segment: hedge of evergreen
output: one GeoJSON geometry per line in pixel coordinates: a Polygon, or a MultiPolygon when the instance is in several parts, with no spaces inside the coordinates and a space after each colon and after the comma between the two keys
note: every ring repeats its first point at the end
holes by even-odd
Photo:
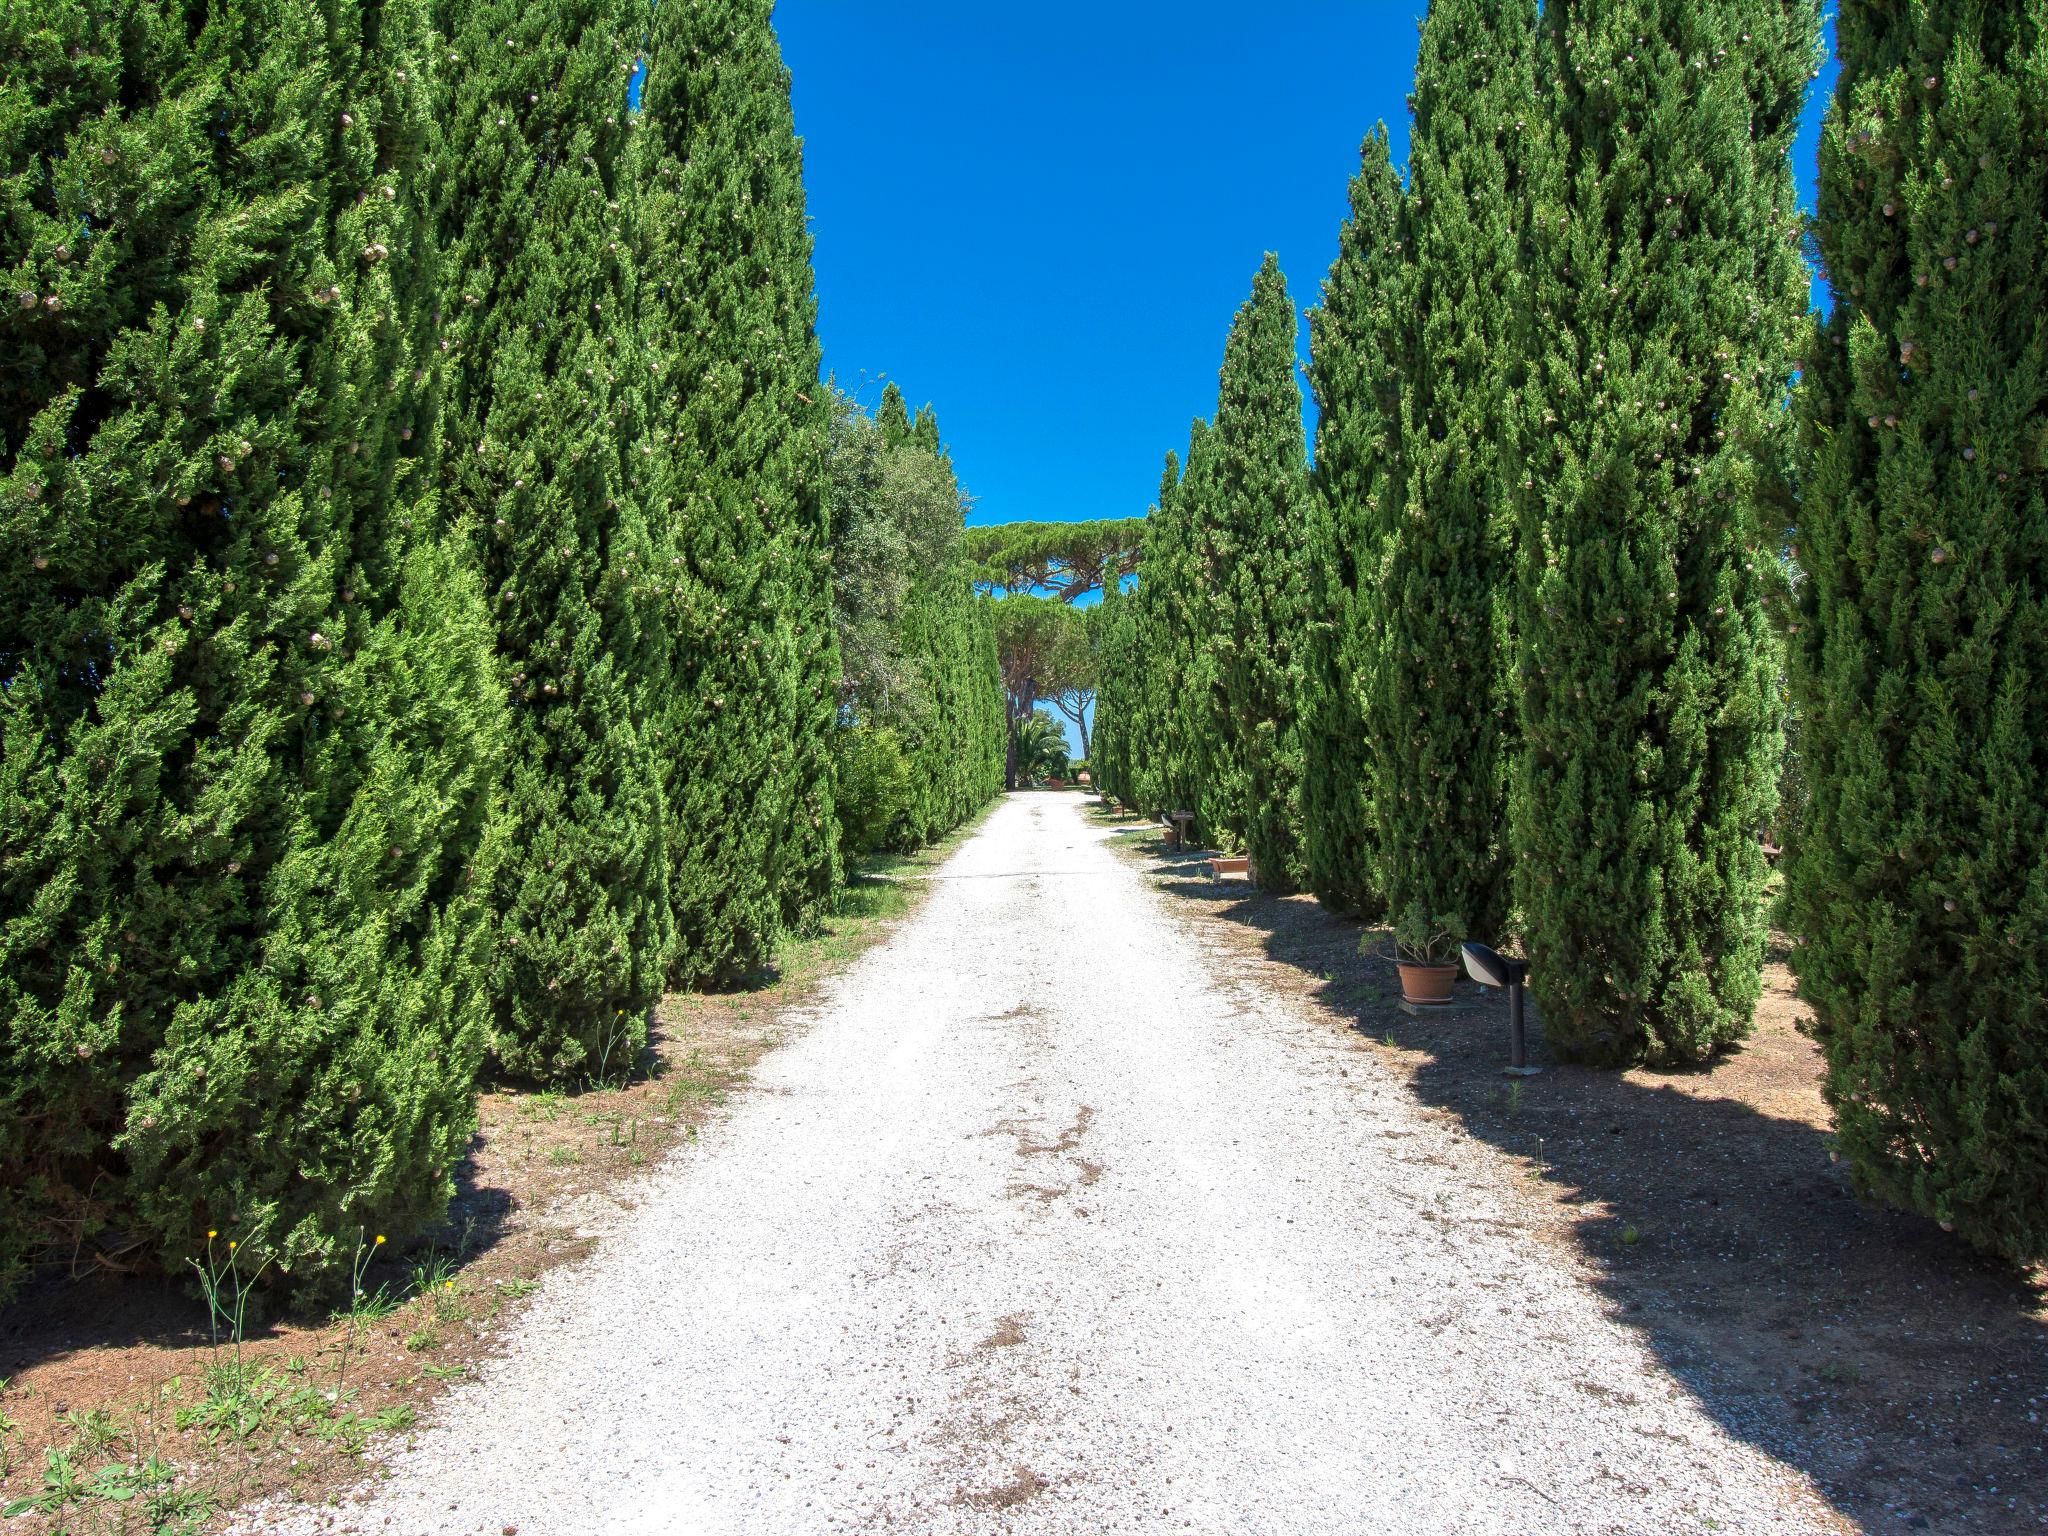
{"type": "MultiPolygon", "coordinates": [[[[739,979],[833,901],[842,838],[833,785],[845,700],[834,613],[829,399],[821,382],[800,154],[767,0],[344,0],[209,7],[54,0],[0,12],[0,505],[0,1286],[44,1248],[158,1256],[174,1266],[217,1226],[312,1284],[369,1229],[401,1232],[436,1215],[473,1130],[479,1073],[575,1083],[633,1061],[663,985],[739,979]]],[[[936,657],[929,731],[910,750],[920,837],[960,819],[992,790],[1002,747],[991,633],[962,554],[921,575],[904,622],[908,652],[936,657]]]]}

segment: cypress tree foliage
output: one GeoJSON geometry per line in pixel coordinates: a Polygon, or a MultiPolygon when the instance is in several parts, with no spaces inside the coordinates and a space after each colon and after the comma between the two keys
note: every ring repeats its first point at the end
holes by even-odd
{"type": "Polygon", "coordinates": [[[482,829],[503,728],[482,598],[444,534],[430,488],[436,395],[424,17],[416,5],[125,7],[116,15],[59,0],[0,16],[0,55],[10,59],[0,134],[7,203],[0,258],[33,301],[7,307],[0,577],[0,762],[0,1184],[6,1248],[18,1256],[61,1228],[67,1248],[116,1230],[174,1263],[219,1226],[307,1283],[371,1222],[400,1231],[437,1213],[474,1125],[473,1082],[487,1035],[483,903],[495,855],[482,829]]]}
{"type": "Polygon", "coordinates": [[[1141,603],[1138,650],[1146,671],[1139,698],[1144,710],[1132,741],[1145,744],[1140,756],[1140,808],[1152,812],[1192,810],[1202,832],[1221,824],[1220,788],[1204,756],[1214,748],[1206,701],[1212,682],[1203,672],[1207,631],[1206,591],[1196,547],[1195,495],[1208,478],[1210,429],[1199,419],[1192,426],[1188,472],[1170,452],[1163,471],[1158,503],[1147,523],[1137,592],[1141,603]]]}
{"type": "Polygon", "coordinates": [[[1798,590],[1790,657],[1810,800],[1798,840],[1788,848],[1788,912],[1802,940],[1793,957],[1825,1056],[1840,1145],[1864,1187],[1951,1225],[1974,1243],[2024,1262],[2048,1257],[2048,1076],[2039,1001],[2048,989],[2048,437],[2042,411],[2048,313],[2048,19],[2039,5],[1852,5],[1839,12],[1841,78],[1822,140],[1818,241],[1836,305],[1801,389],[1809,459],[1797,529],[1798,590]]]}
{"type": "Polygon", "coordinates": [[[1200,508],[1209,600],[1216,614],[1206,648],[1214,670],[1211,768],[1223,790],[1222,825],[1250,851],[1260,883],[1284,889],[1300,876],[1300,745],[1295,712],[1301,689],[1302,543],[1308,496],[1301,395],[1296,380],[1296,316],[1276,257],[1269,254],[1233,326],[1225,354],[1208,473],[1194,476],[1203,463],[1191,455],[1192,503],[1200,508]]]}
{"type": "Polygon", "coordinates": [[[437,117],[448,130],[437,213],[444,254],[441,302],[452,341],[443,424],[446,500],[477,531],[476,560],[492,604],[500,662],[514,707],[500,806],[509,851],[489,895],[500,930],[493,982],[494,1056],[505,1072],[556,1081],[636,1059],[662,985],[671,939],[660,766],[649,731],[661,659],[660,611],[649,591],[660,578],[638,503],[626,490],[637,403],[625,378],[633,356],[631,256],[616,203],[636,9],[620,0],[440,0],[444,53],[437,117]]]}
{"type": "Polygon", "coordinates": [[[912,424],[906,401],[897,383],[891,380],[885,387],[874,421],[881,432],[884,445],[890,448],[900,447],[910,441],[912,434],[912,424]]]}
{"type": "MultiPolygon", "coordinates": [[[[948,457],[911,428],[899,395],[887,395],[872,421],[849,396],[837,394],[829,475],[836,630],[843,669],[836,751],[841,765],[840,838],[845,852],[910,851],[953,829],[982,806],[1000,783],[1006,732],[989,730],[988,702],[993,698],[1000,716],[1000,676],[975,592],[963,534],[964,500],[948,457]]],[[[928,407],[919,420],[937,422],[928,407]]]]}
{"type": "Polygon", "coordinates": [[[1350,211],[1320,304],[1310,313],[1310,382],[1318,407],[1315,465],[1303,539],[1311,619],[1306,627],[1303,702],[1303,845],[1306,882],[1320,898],[1370,918],[1381,911],[1371,746],[1365,729],[1365,692],[1379,647],[1373,627],[1372,585],[1381,567],[1381,545],[1393,511],[1402,504],[1397,453],[1403,337],[1401,286],[1406,280],[1400,226],[1403,191],[1383,123],[1366,138],[1350,192],[1350,211]]]}
{"type": "Polygon", "coordinates": [[[1506,918],[1510,897],[1504,822],[1511,727],[1509,686],[1518,467],[1511,437],[1529,346],[1521,147],[1529,141],[1536,0],[1437,0],[1421,31],[1404,236],[1408,258],[1400,308],[1410,330],[1398,440],[1400,492],[1367,591],[1377,646],[1366,713],[1381,889],[1398,933],[1446,931],[1490,941],[1506,918]]]}
{"type": "Polygon", "coordinates": [[[1762,830],[1771,816],[1777,754],[1776,650],[1763,613],[1756,524],[1782,453],[1784,402],[1805,301],[1788,151],[1818,38],[1815,6],[1778,0],[1636,0],[1614,6],[1555,0],[1543,8],[1543,74],[1555,154],[1533,199],[1537,321],[1543,340],[1532,391],[1531,501],[1524,519],[1517,627],[1525,737],[1512,791],[1519,892],[1536,992],[1553,1046],[1589,1060],[1700,1059],[1750,1028],[1764,942],[1762,830]]]}
{"type": "Polygon", "coordinates": [[[1098,665],[1100,681],[1095,701],[1090,767],[1093,786],[1105,797],[1128,804],[1136,803],[1134,776],[1136,756],[1132,730],[1142,715],[1141,692],[1145,682],[1145,664],[1138,650],[1138,604],[1134,593],[1115,585],[1104,594],[1098,622],[1098,665]]]}
{"type": "Polygon", "coordinates": [[[769,0],[680,0],[655,8],[633,175],[642,367],[649,430],[638,479],[659,561],[669,565],[668,653],[659,669],[669,704],[656,739],[665,759],[671,854],[670,895],[679,934],[671,977],[684,984],[742,976],[765,962],[779,928],[806,925],[829,903],[838,878],[830,753],[839,668],[832,636],[824,490],[828,411],[822,386],[801,159],[769,0]]]}

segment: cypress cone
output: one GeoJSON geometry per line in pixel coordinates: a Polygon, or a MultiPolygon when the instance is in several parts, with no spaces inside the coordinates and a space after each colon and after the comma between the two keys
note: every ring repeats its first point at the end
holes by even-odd
{"type": "Polygon", "coordinates": [[[1615,6],[1556,0],[1543,7],[1541,69],[1550,146],[1533,199],[1538,354],[1529,402],[1533,491],[1523,521],[1517,628],[1524,738],[1512,792],[1518,885],[1535,992],[1552,1046],[1590,1061],[1697,1060],[1747,1033],[1759,991],[1764,938],[1762,832],[1771,820],[1778,753],[1777,650],[1764,618],[1759,525],[1781,457],[1787,392],[1806,296],[1788,154],[1818,35],[1816,7],[1770,0],[1636,0],[1615,6]]]}
{"type": "Polygon", "coordinates": [[[630,249],[616,197],[627,136],[626,83],[635,10],[620,0],[441,0],[440,118],[454,147],[437,182],[443,261],[442,307],[453,343],[443,415],[445,496],[476,531],[475,560],[492,603],[500,667],[514,704],[509,749],[498,800],[508,851],[489,894],[500,933],[492,989],[494,1055],[501,1070],[535,1080],[567,1080],[633,1063],[643,1046],[671,942],[660,764],[649,733],[660,694],[662,572],[627,480],[637,425],[630,249]]]}
{"type": "Polygon", "coordinates": [[[839,669],[831,632],[824,473],[829,418],[822,385],[801,157],[769,0],[679,0],[656,7],[632,174],[639,271],[647,439],[634,490],[644,498],[656,559],[669,567],[665,714],[659,727],[671,832],[670,896],[679,937],[671,977],[682,985],[741,977],[764,964],[781,929],[806,926],[828,906],[838,878],[830,751],[839,669]]]}
{"type": "Polygon", "coordinates": [[[2048,496],[2048,444],[2039,383],[2048,367],[2048,219],[2048,29],[2039,6],[1934,4],[1912,7],[1844,6],[1837,26],[1842,73],[1822,140],[1818,240],[1836,306],[1805,368],[1801,413],[1809,456],[1796,526],[1797,595],[1789,655],[1811,801],[1787,857],[1787,903],[1802,994],[1812,1005],[1840,1147],[1864,1188],[1950,1225],[1976,1245],[2024,1262],[2048,1258],[2048,1068],[2040,1001],[2048,988],[2048,496]]]}
{"type": "Polygon", "coordinates": [[[1366,739],[1371,743],[1380,890],[1400,935],[1442,932],[1491,941],[1506,919],[1510,892],[1504,844],[1508,749],[1517,461],[1512,436],[1528,351],[1522,147],[1529,140],[1536,16],[1535,0],[1437,0],[1421,31],[1404,242],[1407,259],[1399,312],[1408,319],[1396,453],[1402,458],[1368,595],[1377,653],[1369,665],[1366,739]]]}
{"type": "Polygon", "coordinates": [[[1400,286],[1405,280],[1400,220],[1403,191],[1383,124],[1365,139],[1336,259],[1324,284],[1322,302],[1310,313],[1310,379],[1318,409],[1316,453],[1304,538],[1312,618],[1305,636],[1303,808],[1305,879],[1319,897],[1369,918],[1382,911],[1371,753],[1365,722],[1365,696],[1377,652],[1371,599],[1390,510],[1395,507],[1403,335],[1400,286]]]}
{"type": "Polygon", "coordinates": [[[4,264],[57,302],[8,307],[1,502],[12,527],[1,571],[5,790],[0,792],[0,1224],[0,1268],[63,1228],[69,1246],[114,1230],[155,1247],[173,1269],[218,1227],[308,1285],[351,1250],[365,1221],[405,1231],[439,1214],[474,1126],[473,1084],[487,1034],[483,905],[496,854],[483,829],[503,728],[483,603],[434,503],[436,269],[425,185],[432,166],[425,18],[413,0],[387,0],[372,27],[360,8],[128,6],[115,20],[67,0],[0,18],[0,55],[26,60],[28,113],[0,113],[0,161],[19,199],[4,232],[4,264]]]}

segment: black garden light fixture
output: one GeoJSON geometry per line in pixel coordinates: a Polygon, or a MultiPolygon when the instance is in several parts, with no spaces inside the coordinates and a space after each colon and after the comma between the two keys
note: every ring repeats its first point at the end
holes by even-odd
{"type": "Polygon", "coordinates": [[[1467,974],[1483,987],[1506,989],[1508,993],[1511,1039],[1511,1062],[1504,1070],[1507,1075],[1525,1077],[1537,1074],[1542,1069],[1527,1064],[1525,1024],[1525,986],[1530,964],[1525,960],[1505,957],[1485,945],[1467,941],[1461,948],[1467,974]]]}

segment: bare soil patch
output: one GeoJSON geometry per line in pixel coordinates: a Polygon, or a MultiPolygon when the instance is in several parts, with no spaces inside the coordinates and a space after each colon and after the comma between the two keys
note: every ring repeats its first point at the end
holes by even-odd
{"type": "Polygon", "coordinates": [[[1531,1011],[1531,1059],[1545,1070],[1530,1080],[1507,1079],[1506,1001],[1460,980],[1452,1006],[1423,1019],[1402,1012],[1392,964],[1360,953],[1361,940],[1384,953],[1388,937],[1303,896],[1280,897],[1212,881],[1202,853],[1169,851],[1157,833],[1098,809],[1096,819],[1130,826],[1118,844],[1246,985],[1296,1001],[1330,1036],[1405,1079],[1415,1097],[1515,1159],[1528,1236],[1579,1267],[1671,1372],[1731,1432],[1811,1475],[1854,1528],[1875,1532],[2048,1529],[2048,1273],[2016,1270],[1977,1255],[1927,1221],[1857,1199],[1845,1170],[1832,1161],[1819,1051],[1799,1030],[1807,1015],[1780,950],[1770,962],[1752,1039],[1705,1070],[1607,1073],[1556,1062],[1531,1011]]]}
{"type": "Polygon", "coordinates": [[[241,1350],[209,1336],[208,1307],[190,1278],[100,1273],[42,1275],[0,1315],[0,1509],[18,1508],[0,1527],[10,1535],[125,1536],[130,1532],[199,1533],[217,1528],[232,1509],[266,1495],[319,1503],[360,1480],[382,1445],[418,1422],[442,1388],[494,1354],[504,1325],[549,1269],[584,1255],[633,1209],[635,1186],[674,1145],[693,1139],[791,1026],[820,983],[878,941],[923,900],[921,877],[967,833],[914,858],[875,861],[848,889],[841,911],[815,936],[792,943],[750,991],[668,997],[657,1010],[649,1048],[627,1081],[566,1094],[494,1087],[480,1096],[478,1133],[457,1175],[459,1190],[442,1226],[415,1243],[378,1248],[364,1273],[364,1292],[384,1298],[354,1328],[334,1315],[274,1314],[267,1290],[253,1295],[241,1350]]]}

